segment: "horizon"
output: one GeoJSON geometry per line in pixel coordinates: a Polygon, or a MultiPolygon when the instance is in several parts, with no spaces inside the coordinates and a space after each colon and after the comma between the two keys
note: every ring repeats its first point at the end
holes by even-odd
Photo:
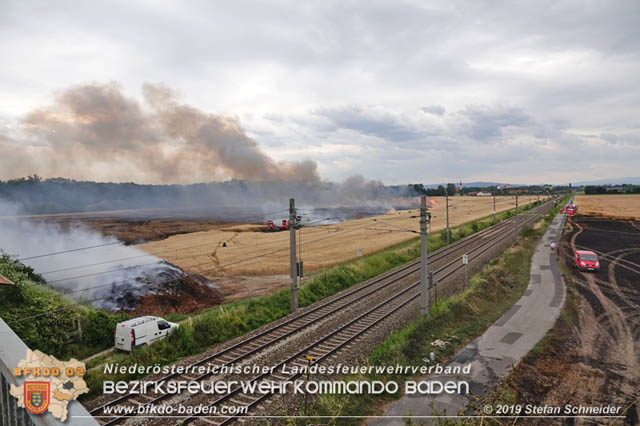
{"type": "MultiPolygon", "coordinates": [[[[427,187],[442,185],[453,184],[457,186],[461,183],[463,187],[475,184],[485,184],[486,187],[498,185],[525,186],[568,186],[569,184],[578,186],[595,185],[640,185],[640,177],[619,177],[615,178],[600,178],[596,180],[560,183],[521,183],[493,181],[489,179],[472,179],[466,182],[458,180],[453,181],[432,183],[409,181],[393,184],[389,184],[381,181],[378,183],[388,187],[396,187],[408,185],[421,184],[427,187]],[[633,183],[633,181],[638,181],[638,183],[633,183]]],[[[261,183],[280,182],[285,180],[277,179],[270,181],[253,181],[249,179],[244,179],[232,178],[224,180],[198,181],[187,183],[147,183],[132,181],[112,181],[84,180],[71,178],[60,176],[44,177],[36,173],[28,175],[5,179],[0,179],[0,182],[7,183],[11,181],[15,181],[35,179],[41,181],[64,180],[78,182],[84,182],[104,184],[133,184],[143,186],[183,186],[224,183],[236,181],[243,182],[261,183]]],[[[340,183],[331,180],[323,179],[318,184],[335,184],[340,183]]]]}

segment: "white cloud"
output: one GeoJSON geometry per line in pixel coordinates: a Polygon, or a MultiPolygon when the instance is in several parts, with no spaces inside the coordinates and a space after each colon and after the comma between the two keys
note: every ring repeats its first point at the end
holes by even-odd
{"type": "MultiPolygon", "coordinates": [[[[258,2],[215,2],[194,0],[187,2],[1,2],[0,7],[0,49],[3,65],[0,69],[0,121],[11,125],[30,110],[50,103],[52,95],[76,83],[119,81],[128,96],[137,96],[142,82],[161,82],[179,91],[184,102],[211,113],[238,117],[241,125],[266,153],[278,160],[309,157],[315,159],[324,178],[339,179],[357,172],[392,184],[407,181],[442,181],[443,176],[482,180],[511,175],[513,181],[536,180],[539,173],[562,180],[591,178],[594,169],[603,177],[638,174],[640,134],[640,4],[634,0],[588,3],[565,0],[524,3],[502,2],[326,2],[302,4],[288,1],[258,2]],[[590,164],[595,153],[601,159],[597,165],[590,164]]],[[[0,161],[0,169],[11,166],[0,161]]]]}

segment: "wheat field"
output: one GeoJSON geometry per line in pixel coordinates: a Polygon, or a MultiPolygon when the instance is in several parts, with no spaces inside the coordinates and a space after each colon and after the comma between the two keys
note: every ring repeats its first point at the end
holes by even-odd
{"type": "MultiPolygon", "coordinates": [[[[259,231],[260,225],[239,225],[221,229],[172,236],[164,240],[147,243],[137,246],[144,251],[156,255],[190,273],[199,273],[210,278],[226,276],[253,276],[289,274],[289,231],[269,233],[259,231]]],[[[304,263],[305,274],[357,258],[360,248],[365,256],[418,236],[414,231],[419,231],[419,208],[409,210],[391,211],[383,215],[340,222],[335,224],[305,227],[297,233],[299,252],[304,263]]],[[[493,197],[459,197],[450,197],[450,226],[454,227],[493,214],[493,197]]],[[[433,214],[429,232],[433,233],[445,229],[445,197],[429,197],[435,205],[428,210],[433,214]]],[[[496,197],[496,208],[498,212],[513,208],[515,204],[514,197],[496,197]]],[[[520,198],[521,205],[527,204],[529,199],[526,195],[520,198]]],[[[536,198],[532,196],[530,201],[534,202],[536,198]]]]}
{"type": "Polygon", "coordinates": [[[593,215],[614,218],[640,220],[640,195],[630,194],[632,195],[580,195],[575,197],[574,202],[578,207],[578,214],[585,215],[593,215]]]}

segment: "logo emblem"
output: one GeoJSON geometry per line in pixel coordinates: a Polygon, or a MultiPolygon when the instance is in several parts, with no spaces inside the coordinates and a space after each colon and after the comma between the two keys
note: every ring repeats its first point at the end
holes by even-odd
{"type": "Polygon", "coordinates": [[[50,401],[50,382],[24,382],[24,398],[25,408],[30,412],[34,414],[41,414],[47,411],[50,401]]]}

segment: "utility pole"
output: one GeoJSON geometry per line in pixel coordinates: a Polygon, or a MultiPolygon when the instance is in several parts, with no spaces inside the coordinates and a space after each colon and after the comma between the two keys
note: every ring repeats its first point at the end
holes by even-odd
{"type": "Polygon", "coordinates": [[[451,243],[450,242],[450,236],[449,217],[449,206],[448,189],[446,192],[446,230],[447,244],[451,243]]]}
{"type": "Polygon", "coordinates": [[[297,311],[298,307],[297,292],[297,270],[296,239],[296,217],[295,200],[291,197],[289,211],[290,215],[289,219],[290,241],[290,308],[292,313],[297,311]]]}
{"type": "Polygon", "coordinates": [[[493,223],[495,226],[496,220],[496,198],[495,189],[493,192],[493,223]]]}
{"type": "Polygon", "coordinates": [[[420,274],[420,287],[421,291],[420,298],[420,307],[421,315],[426,315],[429,310],[429,297],[427,283],[428,264],[427,261],[427,219],[426,196],[421,196],[420,218],[421,240],[421,251],[420,274]]]}
{"type": "Polygon", "coordinates": [[[517,242],[519,230],[518,217],[519,210],[518,207],[518,194],[516,193],[515,197],[516,197],[515,216],[515,221],[514,219],[515,225],[515,238],[517,242]]]}

